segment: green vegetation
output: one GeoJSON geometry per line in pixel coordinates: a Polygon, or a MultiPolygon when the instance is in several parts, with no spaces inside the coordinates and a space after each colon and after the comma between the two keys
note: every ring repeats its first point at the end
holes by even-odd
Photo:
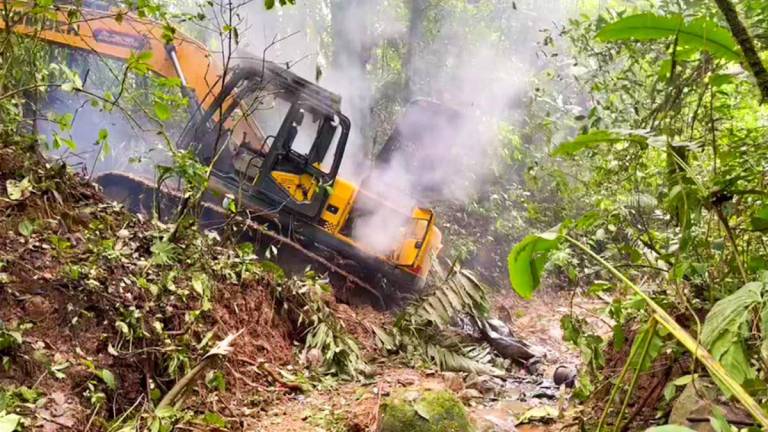
{"type": "MultiPolygon", "coordinates": [[[[586,316],[574,308],[560,319],[565,341],[578,349],[584,363],[573,398],[589,407],[578,425],[585,430],[624,430],[665,417],[643,418],[644,411],[666,414],[683,387],[705,375],[718,386],[723,400],[748,410],[757,425],[768,427],[768,247],[768,188],[766,131],[768,127],[768,2],[720,0],[572,2],[566,22],[551,27],[547,9],[526,17],[515,2],[411,0],[367,1],[355,6],[339,1],[302,2],[265,0],[256,4],[282,23],[290,10],[305,8],[303,25],[318,44],[304,51],[319,51],[314,80],[344,65],[343,92],[364,93],[358,152],[372,159],[411,98],[427,97],[478,115],[478,132],[463,138],[461,166],[452,167],[444,186],[454,195],[436,204],[449,265],[433,272],[428,291],[399,312],[391,327],[361,326],[377,337],[379,352],[410,366],[501,376],[508,365],[483,342],[451,335],[450,328],[459,316],[480,324],[492,311],[493,287],[509,284],[522,299],[531,300],[541,285],[606,302],[601,319],[613,330],[607,338],[596,335],[586,316]],[[350,37],[347,26],[359,13],[386,18],[350,37]]],[[[273,255],[230,240],[249,228],[236,219],[236,202],[221,196],[232,215],[216,234],[200,231],[198,218],[214,164],[203,164],[192,151],[175,146],[191,106],[179,79],[162,78],[151,72],[149,52],[136,52],[126,61],[48,46],[34,37],[57,18],[54,2],[40,1],[22,12],[0,9],[0,136],[1,286],[5,308],[0,323],[0,358],[5,386],[0,389],[0,431],[46,426],[34,412],[66,385],[77,389],[76,404],[88,415],[59,420],[78,430],[172,430],[177,427],[226,429],[234,424],[228,404],[238,385],[259,389],[254,404],[273,402],[274,389],[302,392],[369,377],[377,362],[369,348],[337,309],[328,280],[310,270],[292,278],[268,260],[273,255]],[[178,184],[180,200],[171,210],[156,205],[148,221],[102,201],[98,192],[73,168],[43,157],[43,153],[71,156],[80,151],[97,155],[95,159],[144,167],[157,186],[178,184]],[[96,126],[91,141],[78,138],[73,114],[40,109],[62,101],[123,119],[151,150],[137,155],[117,131],[96,126]],[[20,22],[34,23],[27,36],[11,31],[20,22]],[[303,370],[283,370],[296,356],[304,358],[303,370]],[[247,358],[231,355],[242,339],[249,349],[247,358]]],[[[169,41],[182,26],[209,45],[225,66],[231,64],[247,25],[239,7],[215,2],[128,2],[113,18],[119,22],[128,13],[162,22],[162,37],[169,41]]],[[[381,431],[471,431],[465,408],[448,392],[422,392],[413,399],[401,393],[382,402],[381,431]]],[[[348,415],[327,410],[309,417],[317,427],[343,431],[348,415]]],[[[706,413],[719,431],[731,430],[722,414],[706,413]]],[[[83,10],[73,7],[66,20],[77,23],[83,10]]],[[[650,430],[684,430],[668,424],[650,430]]]]}
{"type": "MultiPolygon", "coordinates": [[[[614,421],[618,431],[634,392],[637,378],[666,353],[666,365],[696,357],[691,372],[710,373],[721,387],[725,396],[740,401],[764,428],[768,419],[762,406],[768,397],[760,377],[765,377],[765,327],[762,309],[766,254],[761,216],[765,202],[764,168],[760,162],[765,146],[764,124],[768,115],[760,91],[765,82],[761,60],[768,51],[759,25],[765,14],[743,3],[719,2],[660,2],[655,5],[616,5],[601,11],[598,16],[583,16],[570,22],[566,33],[569,44],[565,49],[581,70],[576,73],[561,73],[550,89],[571,82],[575,87],[568,97],[575,101],[582,93],[590,96],[589,111],[552,110],[544,121],[551,124],[556,118],[573,125],[580,133],[571,140],[551,140],[551,155],[538,164],[547,175],[571,177],[575,180],[551,185],[563,199],[564,216],[558,233],[526,237],[509,254],[510,280],[515,291],[528,298],[538,285],[540,273],[546,262],[568,244],[572,249],[568,261],[556,263],[579,282],[595,262],[618,283],[594,287],[595,295],[612,294],[608,314],[616,321],[614,341],[618,350],[628,328],[634,330],[640,322],[658,323],[668,331],[635,338],[625,372],[611,382],[615,388],[606,404],[621,390],[627,395],[614,411],[604,410],[598,429],[614,421]],[[586,254],[586,263],[574,255],[586,254]]],[[[582,379],[579,393],[585,396],[595,389],[606,360],[599,354],[608,345],[603,339],[586,337],[584,323],[576,314],[563,320],[567,337],[595,360],[582,379]]]]}

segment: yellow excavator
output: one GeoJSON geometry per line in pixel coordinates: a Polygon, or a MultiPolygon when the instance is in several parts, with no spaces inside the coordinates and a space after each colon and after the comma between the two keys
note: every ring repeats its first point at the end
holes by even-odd
{"type": "MultiPolygon", "coordinates": [[[[338,176],[351,128],[349,119],[341,112],[341,97],[274,63],[258,58],[237,61],[237,65],[224,69],[204,45],[178,32],[169,44],[164,41],[162,24],[99,6],[101,2],[88,2],[73,15],[69,5],[56,5],[56,12],[42,20],[26,13],[22,2],[0,26],[13,25],[13,31],[35,37],[56,52],[56,59],[81,76],[83,87],[95,93],[106,91],[107,82],[120,82],[122,87],[128,85],[129,63],[140,57],[152,75],[180,81],[183,94],[189,101],[189,112],[167,123],[178,124],[180,132],[174,137],[176,148],[189,150],[202,164],[212,167],[201,220],[205,228],[214,228],[223,221],[231,220],[234,213],[250,227],[242,235],[247,241],[267,237],[270,244],[289,245],[330,276],[342,299],[371,303],[379,307],[394,307],[422,287],[430,268],[431,256],[441,249],[441,235],[435,224],[435,215],[430,209],[387,202],[338,176]],[[386,236],[385,242],[367,243],[365,234],[357,235],[363,225],[373,235],[386,236]]],[[[119,201],[135,212],[148,211],[162,195],[166,202],[179,202],[178,190],[159,186],[122,163],[116,162],[101,170],[95,179],[110,199],[119,201]]],[[[116,113],[92,106],[70,94],[50,90],[39,112],[72,113],[72,128],[87,137],[106,127],[111,137],[128,136],[127,143],[142,133],[130,131],[147,120],[136,117],[129,129],[116,113]]],[[[132,84],[139,92],[165,91],[138,79],[132,84]]],[[[129,148],[121,147],[111,159],[125,162],[129,148]]],[[[111,101],[122,96],[110,94],[111,101]]]]}

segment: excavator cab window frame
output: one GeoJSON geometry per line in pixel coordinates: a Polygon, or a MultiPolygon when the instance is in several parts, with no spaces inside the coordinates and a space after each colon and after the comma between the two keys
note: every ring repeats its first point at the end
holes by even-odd
{"type": "MultiPolygon", "coordinates": [[[[265,156],[257,179],[253,184],[252,193],[269,198],[273,203],[311,220],[319,219],[329,198],[329,191],[324,186],[331,186],[338,175],[351,127],[350,120],[338,110],[322,103],[322,99],[313,97],[313,93],[322,90],[287,71],[274,71],[269,68],[252,66],[236,69],[213,102],[201,117],[188,129],[180,143],[180,148],[189,148],[196,144],[195,152],[203,163],[209,163],[216,157],[227,136],[225,124],[237,105],[255,92],[262,91],[269,86],[278,88],[282,99],[288,101],[291,105],[265,156]],[[318,189],[309,202],[301,202],[293,199],[290,194],[279,185],[272,176],[271,172],[291,172],[297,174],[309,174],[318,180],[318,189]],[[321,116],[321,121],[310,148],[305,155],[293,150],[298,124],[302,122],[307,112],[321,116]],[[336,128],[341,128],[330,167],[326,172],[315,166],[324,159],[337,135],[336,128]]],[[[217,172],[220,175],[230,177],[233,173],[217,172]]]]}

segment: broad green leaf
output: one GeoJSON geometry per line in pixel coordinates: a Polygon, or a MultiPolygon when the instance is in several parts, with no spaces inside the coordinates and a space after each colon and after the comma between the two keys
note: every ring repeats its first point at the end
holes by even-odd
{"type": "Polygon", "coordinates": [[[679,42],[683,45],[707,51],[714,56],[729,61],[739,62],[742,58],[737,44],[730,31],[724,28],[715,22],[703,17],[699,17],[689,22],[679,37],[679,42]]]}
{"type": "Polygon", "coordinates": [[[508,266],[509,276],[512,287],[516,293],[525,299],[530,299],[533,293],[540,283],[540,275],[543,268],[546,263],[549,253],[559,245],[558,233],[544,233],[537,235],[530,235],[525,238],[513,248],[508,257],[508,266]]]}
{"type": "Polygon", "coordinates": [[[605,41],[636,40],[655,40],[674,36],[677,32],[682,30],[685,24],[681,15],[661,16],[651,13],[643,13],[625,17],[603,27],[596,36],[599,40],[605,41]]]}
{"type": "Polygon", "coordinates": [[[681,15],[662,16],[649,13],[643,13],[626,17],[605,26],[597,35],[598,39],[604,41],[613,41],[636,40],[644,41],[657,40],[677,37],[679,45],[707,51],[714,56],[725,60],[739,62],[742,57],[737,44],[730,32],[713,21],[702,17],[694,19],[687,24],[681,15]]]}
{"type": "Polygon", "coordinates": [[[745,351],[744,344],[740,341],[732,344],[722,356],[719,360],[728,372],[731,377],[739,383],[743,383],[749,379],[753,379],[757,377],[757,373],[752,367],[745,351]]]}
{"type": "Polygon", "coordinates": [[[698,377],[698,374],[689,375],[685,375],[673,381],[674,386],[684,386],[690,383],[696,378],[698,377]]]}
{"type": "Polygon", "coordinates": [[[270,10],[274,8],[275,4],[275,0],[264,0],[264,5],[267,10],[270,10]]]}
{"type": "Polygon", "coordinates": [[[714,87],[718,87],[732,83],[735,81],[735,76],[730,74],[713,74],[710,78],[710,84],[714,87]]]}
{"type": "Polygon", "coordinates": [[[724,412],[720,407],[715,406],[712,411],[712,415],[710,418],[710,425],[715,432],[731,432],[734,430],[728,422],[724,412]]]}
{"type": "MultiPolygon", "coordinates": [[[[764,282],[750,282],[729,296],[717,302],[709,312],[703,325],[701,337],[702,343],[711,353],[715,360],[719,361],[737,383],[741,384],[756,377],[756,372],[749,362],[745,349],[746,339],[749,335],[749,329],[753,310],[763,305],[763,293],[766,289],[764,282]]],[[[732,394],[723,385],[721,381],[716,379],[718,384],[727,395],[732,394]]]]}
{"type": "Polygon", "coordinates": [[[583,135],[581,135],[570,141],[563,142],[551,152],[553,156],[571,156],[585,149],[591,149],[596,147],[601,144],[607,143],[628,142],[634,142],[643,143],[647,142],[647,138],[635,133],[623,133],[619,131],[595,130],[583,135]]]}
{"type": "Polygon", "coordinates": [[[0,414],[0,432],[12,432],[16,429],[19,424],[21,420],[21,416],[14,414],[8,414],[3,410],[0,414]]]}
{"type": "Polygon", "coordinates": [[[201,423],[218,428],[222,429],[226,429],[227,425],[226,420],[218,414],[211,412],[207,412],[199,418],[201,423]]]}
{"type": "MultiPolygon", "coordinates": [[[[730,332],[738,334],[742,325],[750,318],[750,311],[762,302],[762,293],[766,286],[761,282],[752,282],[747,284],[729,296],[717,302],[712,308],[708,314],[704,323],[701,336],[702,344],[709,349],[713,347],[719,338],[730,332]]],[[[713,351],[713,356],[717,357],[717,353],[713,351]]]]}

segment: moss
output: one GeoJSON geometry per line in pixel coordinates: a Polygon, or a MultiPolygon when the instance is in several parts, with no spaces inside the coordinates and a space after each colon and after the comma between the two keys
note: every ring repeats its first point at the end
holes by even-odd
{"type": "Polygon", "coordinates": [[[390,397],[382,403],[382,411],[380,432],[469,432],[473,430],[465,409],[461,402],[450,391],[428,391],[422,393],[416,398],[407,398],[402,394],[390,397]]]}

